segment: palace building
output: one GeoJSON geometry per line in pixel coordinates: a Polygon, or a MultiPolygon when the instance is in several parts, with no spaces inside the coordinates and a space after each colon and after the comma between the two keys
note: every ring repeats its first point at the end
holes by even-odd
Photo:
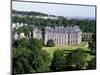
{"type": "Polygon", "coordinates": [[[75,26],[71,27],[73,26],[67,27],[60,26],[58,27],[44,27],[44,29],[43,30],[36,27],[34,28],[32,32],[30,32],[29,37],[30,38],[34,38],[43,39],[46,46],[48,40],[52,39],[53,41],[54,39],[54,43],[57,45],[77,45],[81,42],[82,32],[78,26],[75,26]]]}
{"type": "MultiPolygon", "coordinates": [[[[48,40],[51,40],[52,39],[56,45],[77,45],[81,42],[82,36],[82,32],[78,26],[75,26],[71,27],[73,26],[67,27],[60,26],[56,27],[44,27],[43,29],[41,28],[33,27],[33,31],[29,32],[28,36],[25,37],[30,38],[34,38],[43,39],[43,40],[46,46],[48,40]]],[[[17,36],[14,37],[17,38],[18,34],[17,36]]],[[[21,34],[19,37],[20,39],[21,34]]],[[[24,37],[24,34],[23,35],[24,37]]]]}

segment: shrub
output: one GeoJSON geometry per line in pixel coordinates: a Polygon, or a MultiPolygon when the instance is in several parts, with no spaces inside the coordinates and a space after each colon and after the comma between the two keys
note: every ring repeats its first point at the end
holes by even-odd
{"type": "Polygon", "coordinates": [[[51,39],[47,41],[47,45],[45,46],[49,47],[53,47],[55,44],[53,40],[51,39]]]}

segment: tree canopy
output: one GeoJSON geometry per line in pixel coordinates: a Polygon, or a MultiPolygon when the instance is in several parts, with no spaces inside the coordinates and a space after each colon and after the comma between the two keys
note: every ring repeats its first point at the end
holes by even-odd
{"type": "Polygon", "coordinates": [[[12,59],[13,57],[13,71],[11,71],[15,74],[29,73],[40,72],[45,72],[49,71],[49,68],[51,59],[50,54],[45,51],[41,50],[42,48],[42,44],[40,40],[38,39],[29,39],[31,40],[25,39],[21,39],[19,40],[14,40],[13,43],[13,47],[12,49],[13,55],[12,59]]]}
{"type": "Polygon", "coordinates": [[[60,71],[64,70],[66,62],[66,59],[64,55],[64,51],[56,50],[53,55],[53,59],[51,63],[51,70],[56,71],[60,71]]]}
{"type": "Polygon", "coordinates": [[[51,47],[55,46],[54,40],[50,39],[49,41],[48,39],[46,46],[51,47]]]}
{"type": "Polygon", "coordinates": [[[85,52],[81,49],[77,49],[75,50],[70,53],[69,54],[67,58],[67,60],[69,64],[70,65],[76,69],[86,69],[88,64],[87,61],[88,63],[87,57],[88,59],[88,56],[86,52],[85,52]]]}

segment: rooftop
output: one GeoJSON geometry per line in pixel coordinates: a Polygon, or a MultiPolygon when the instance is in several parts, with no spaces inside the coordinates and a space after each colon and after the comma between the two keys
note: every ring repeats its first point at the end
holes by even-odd
{"type": "Polygon", "coordinates": [[[54,33],[58,32],[59,34],[59,32],[66,33],[64,32],[68,33],[72,33],[79,32],[81,31],[79,27],[77,26],[73,26],[67,27],[59,26],[57,27],[45,27],[45,31],[48,32],[54,32],[54,33]]]}

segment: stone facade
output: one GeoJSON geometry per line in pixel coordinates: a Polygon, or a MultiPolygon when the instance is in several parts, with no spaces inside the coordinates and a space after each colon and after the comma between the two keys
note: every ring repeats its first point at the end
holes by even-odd
{"type": "Polygon", "coordinates": [[[57,45],[76,45],[80,43],[81,41],[82,32],[81,31],[78,26],[70,27],[65,27],[61,26],[59,27],[45,27],[44,30],[38,29],[39,28],[34,28],[32,32],[32,37],[34,38],[43,39],[45,44],[47,44],[47,41],[51,39],[55,41],[53,42],[57,45]]]}
{"type": "Polygon", "coordinates": [[[95,36],[95,33],[83,32],[82,35],[82,40],[84,41],[88,41],[86,42],[91,41],[93,40],[93,36],[95,36]]]}

